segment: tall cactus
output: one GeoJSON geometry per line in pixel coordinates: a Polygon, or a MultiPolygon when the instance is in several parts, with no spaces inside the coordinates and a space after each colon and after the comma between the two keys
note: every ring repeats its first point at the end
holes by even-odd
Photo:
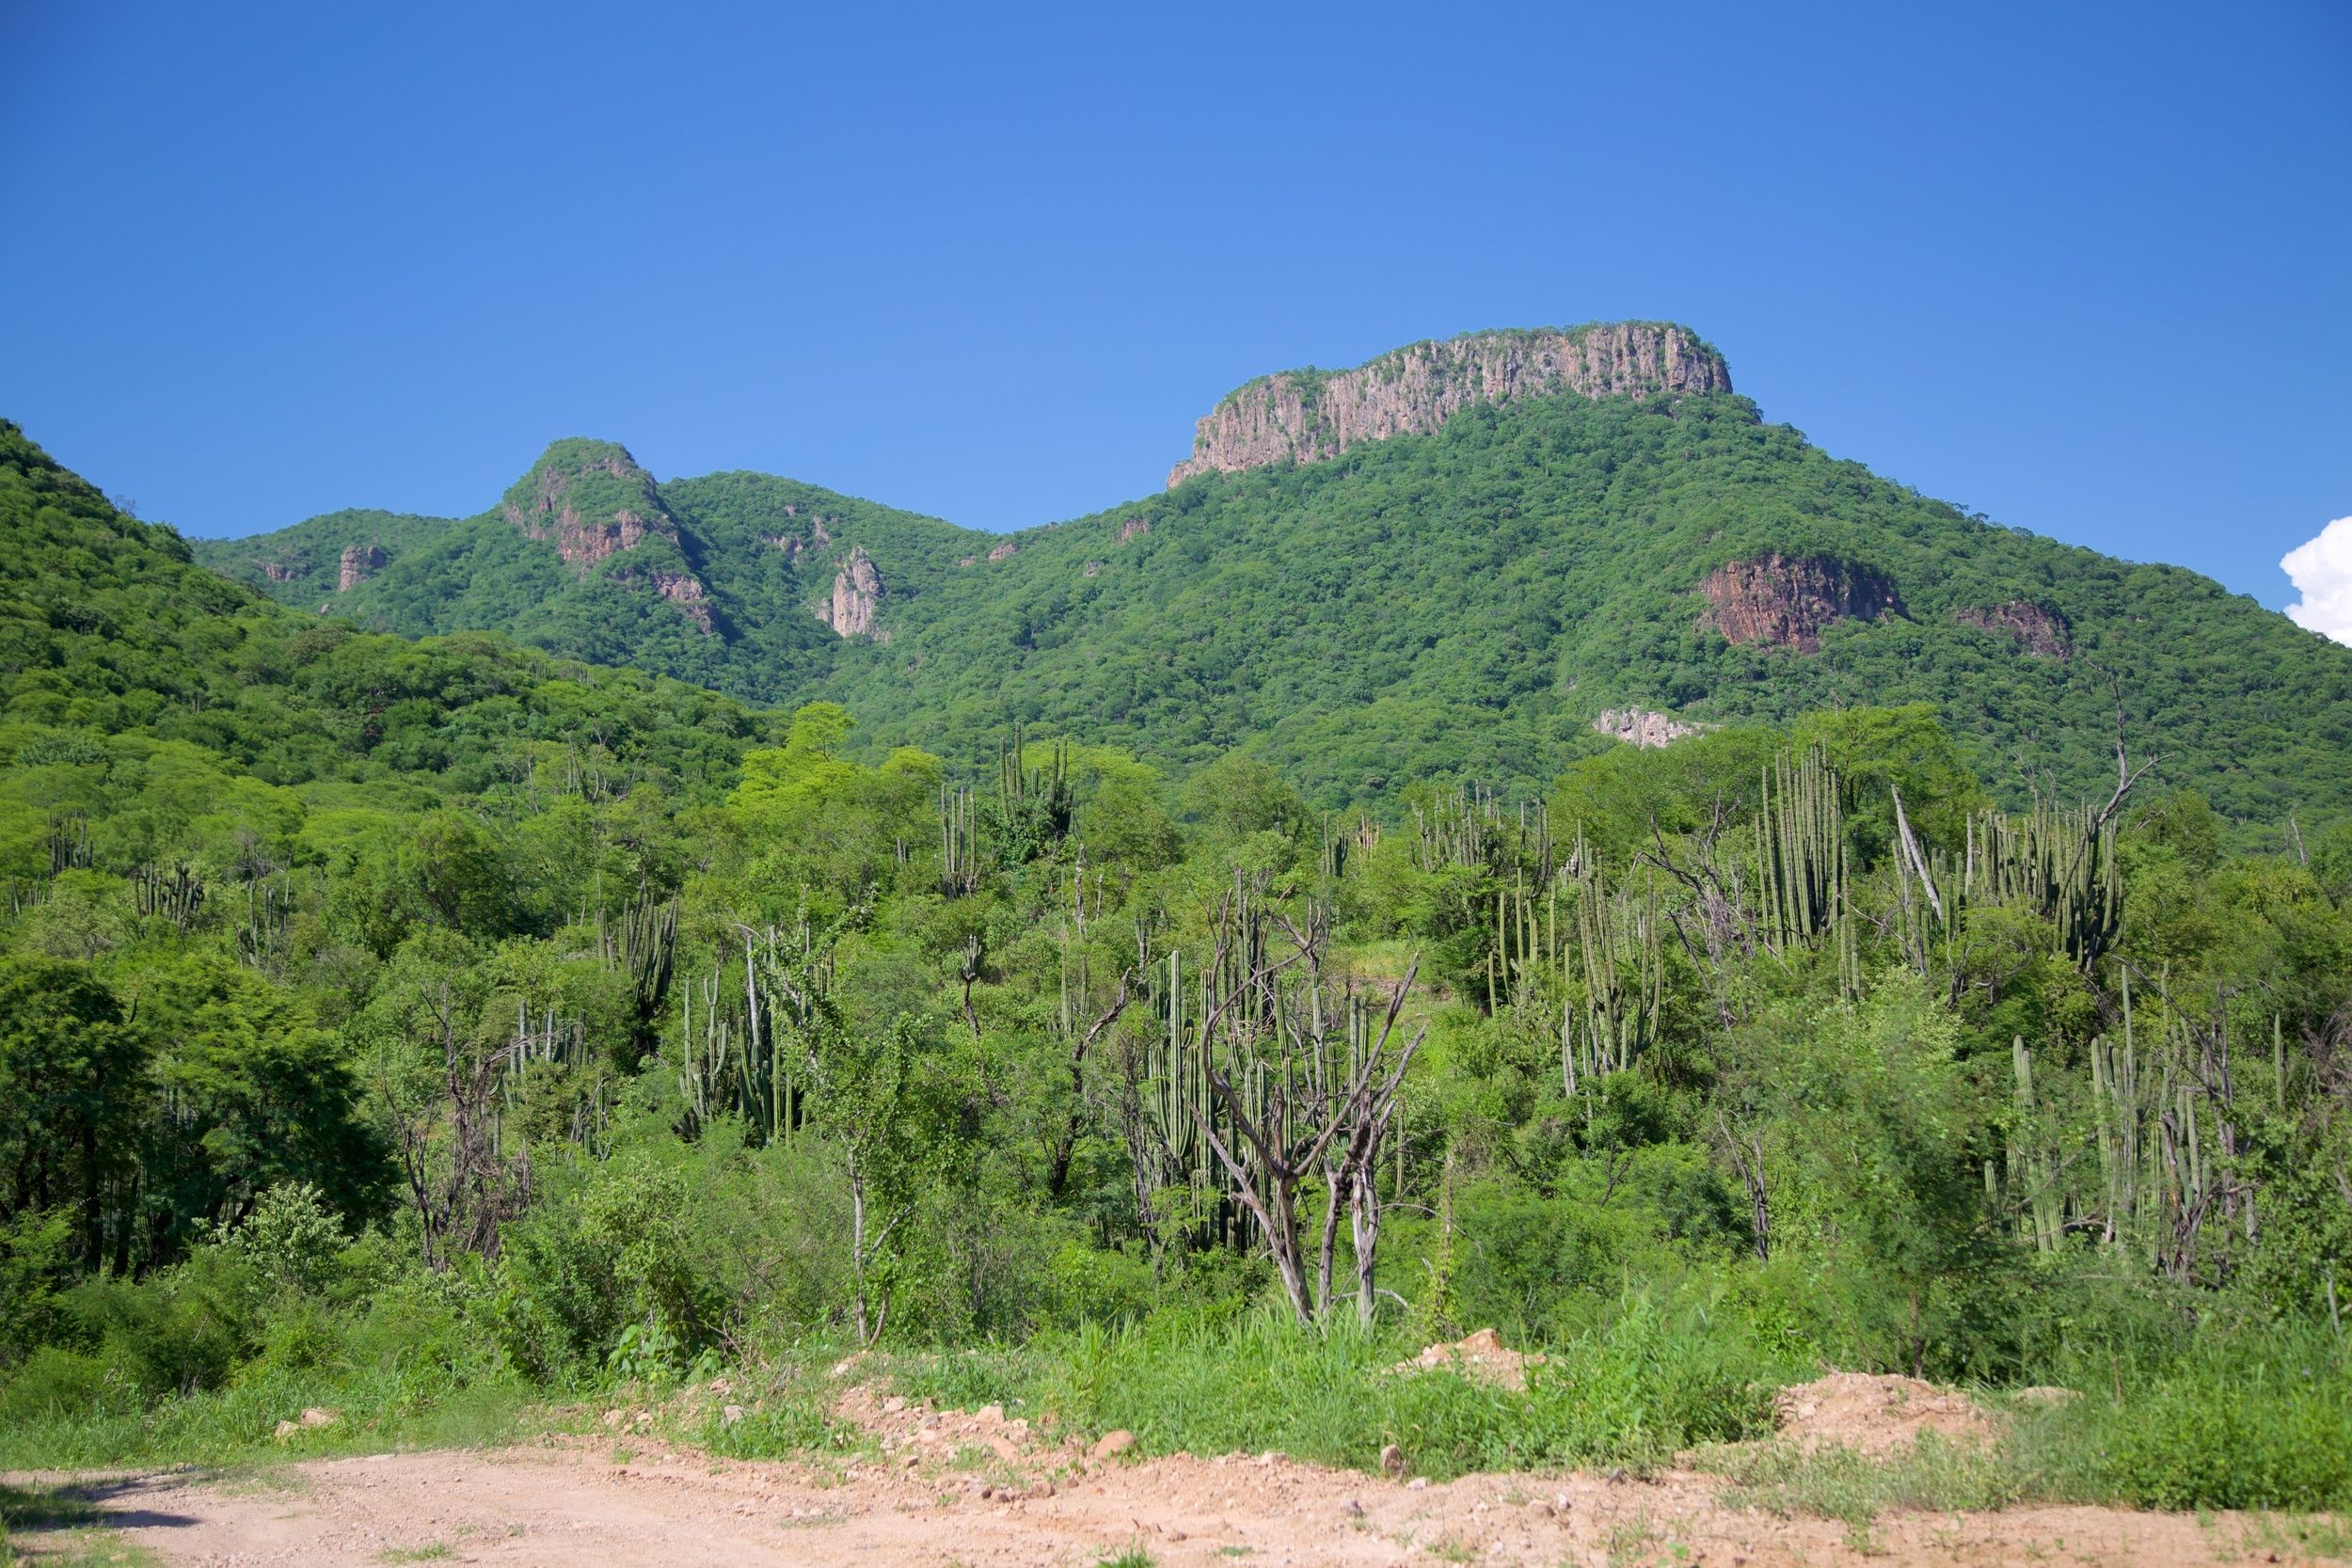
{"type": "Polygon", "coordinates": [[[1810,946],[1847,913],[1849,875],[1841,782],[1818,742],[1796,760],[1783,752],[1762,775],[1755,831],[1760,910],[1756,927],[1764,945],[1776,952],[1793,944],[1810,946]]]}
{"type": "Polygon", "coordinates": [[[1009,744],[999,748],[998,832],[1003,852],[1014,862],[1025,863],[1049,850],[1069,835],[1074,816],[1074,793],[1070,776],[1067,741],[1056,740],[1049,765],[1033,770],[1028,768],[1023,731],[1015,724],[1009,744]]]}
{"type": "Polygon", "coordinates": [[[1587,1075],[1629,1069],[1657,1038],[1665,995],[1661,912],[1654,881],[1637,895],[1629,880],[1611,895],[1599,869],[1589,858],[1577,880],[1576,936],[1583,987],[1584,1035],[1581,1059],[1587,1075]]]}
{"type": "Polygon", "coordinates": [[[949,898],[968,895],[977,888],[979,877],[975,832],[976,813],[973,790],[967,785],[942,784],[940,801],[942,849],[941,893],[949,898]]]}
{"type": "Polygon", "coordinates": [[[1968,900],[2028,908],[2053,921],[2067,957],[2087,970],[2112,948],[2122,923],[2122,886],[2112,821],[2086,808],[2065,809],[2040,800],[2027,815],[2014,817],[1988,810],[1970,820],[1963,892],[1968,900]]]}

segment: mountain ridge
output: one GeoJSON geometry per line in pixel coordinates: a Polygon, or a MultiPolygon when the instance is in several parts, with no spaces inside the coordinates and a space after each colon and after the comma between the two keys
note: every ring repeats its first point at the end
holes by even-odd
{"type": "Polygon", "coordinates": [[[1014,721],[1119,745],[1177,772],[1243,748],[1290,769],[1324,807],[1389,800],[1398,777],[1461,776],[1529,793],[1574,759],[1618,743],[1853,704],[1928,702],[2007,795],[2085,793],[2111,772],[2117,692],[2144,742],[2239,821],[2271,820],[2352,789],[2352,655],[2181,568],[2131,563],[1991,524],[1825,453],[1733,391],[1720,356],[1683,327],[1622,324],[1581,329],[1598,364],[1632,366],[1625,390],[1528,389],[1566,362],[1543,333],[1483,334],[1398,351],[1340,376],[1392,375],[1394,430],[1355,419],[1311,461],[1295,445],[1083,517],[995,535],[747,470],[657,482],[613,443],[557,442],[488,513],[451,521],[347,511],[250,540],[199,544],[199,557],[273,595],[403,633],[497,629],[567,657],[643,666],[764,704],[840,700],[862,716],[859,746],[914,744],[971,762],[1014,721]],[[1652,377],[1670,345],[1678,374],[1694,391],[1652,377]],[[337,593],[352,549],[381,549],[337,593]]]}

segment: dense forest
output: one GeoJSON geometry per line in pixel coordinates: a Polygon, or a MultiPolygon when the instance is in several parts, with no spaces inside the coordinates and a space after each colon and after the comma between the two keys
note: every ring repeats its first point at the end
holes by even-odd
{"type": "MultiPolygon", "coordinates": [[[[2352,1238],[2352,820],[2333,709],[2295,707],[2304,661],[2098,631],[2103,606],[2166,605],[2214,634],[2253,623],[2183,574],[2094,562],[2051,577],[2081,643],[2131,676],[2114,686],[2022,661],[1932,617],[2067,554],[1974,528],[1723,405],[1668,416],[1558,401],[1352,452],[1338,465],[1194,483],[1152,504],[1126,564],[1032,586],[991,616],[943,610],[835,676],[881,711],[819,699],[768,712],[664,678],[567,661],[478,632],[415,641],[314,616],[211,575],[170,532],[126,516],[0,425],[0,1465],[188,1456],[265,1438],[323,1399],[383,1435],[469,1402],[675,1385],[731,1369],[752,1411],[708,1438],[726,1452],[828,1440],[822,1408],[794,1402],[817,1367],[954,1346],[976,1354],[908,1363],[941,1394],[1024,1406],[1078,1430],[1129,1427],[1146,1450],[1276,1448],[1438,1475],[1482,1465],[1645,1465],[1768,1428],[1772,1387],[1827,1366],[2058,1386],[1969,1496],[2117,1497],[2167,1506],[2352,1504],[2352,1382],[2337,1276],[2352,1238]],[[1266,657],[1146,689],[1148,642],[1088,669],[1131,683],[1119,721],[1057,671],[1055,628],[1085,613],[1180,629],[1207,606],[1142,568],[1197,551],[1200,591],[1222,601],[1187,644],[1201,658],[1285,612],[1213,539],[1279,554],[1298,516],[1359,531],[1327,547],[1331,571],[1431,546],[1458,465],[1673,527],[1801,544],[1788,530],[1843,527],[1786,497],[1736,508],[1719,492],[1746,464],[1883,507],[1915,624],[1841,629],[1791,679],[1620,600],[1488,636],[1526,639],[1522,665],[1416,658],[1471,613],[1399,578],[1358,587],[1266,657]],[[1556,702],[1580,650],[1620,640],[1651,670],[1688,671],[1714,729],[1662,749],[1597,744],[1556,702]],[[1382,1372],[1415,1346],[1492,1325],[1548,1355],[1522,1391],[1382,1372]],[[909,743],[936,713],[994,724],[984,653],[1020,623],[1034,721],[934,752],[909,743]],[[1999,717],[2028,721],[2037,766],[1988,776],[1999,717]],[[1460,705],[1498,766],[1406,711],[1460,705]],[[1661,451],[1690,492],[1633,475],[1631,451],[1661,451]],[[2289,816],[2292,764],[2336,810],[2289,816]],[[1182,708],[1194,727],[1145,743],[1143,719],[1182,708]],[[2213,764],[2216,748],[2256,744],[2265,766],[2213,764]]],[[[1495,516],[1454,582],[1537,572],[1573,595],[1598,544],[1522,539],[1495,516]]],[[[1024,544],[1048,562],[1092,550],[1108,518],[1024,544]]],[[[693,511],[770,481],[697,482],[693,511]]]]}
{"type": "Polygon", "coordinates": [[[659,483],[611,443],[559,442],[490,513],[456,523],[345,513],[252,539],[199,544],[199,559],[288,603],[408,635],[490,628],[568,657],[654,670],[767,705],[836,701],[861,717],[850,751],[866,763],[914,744],[965,768],[984,768],[1011,723],[1120,747],[1175,778],[1236,750],[1275,767],[1319,810],[1360,807],[1393,820],[1415,785],[1463,778],[1533,800],[1567,767],[1612,747],[1594,721],[1637,707],[1686,727],[1788,721],[1823,708],[1928,704],[1983,784],[2007,807],[2090,792],[2108,770],[2117,702],[2170,781],[2198,787],[2229,821],[2264,833],[2337,808],[2352,782],[2352,653],[2191,572],[2116,560],[2001,527],[1839,461],[1728,392],[1646,400],[1549,395],[1462,410],[1433,433],[1366,442],[1325,462],[1204,476],[1094,515],[997,537],[762,475],[728,474],[659,483]],[[1739,562],[1801,566],[1853,590],[1819,628],[1724,628],[1707,589],[1739,562]],[[839,636],[829,616],[860,555],[875,576],[870,626],[839,636]],[[386,558],[341,593],[342,552],[372,545],[386,558]],[[559,489],[579,521],[569,534],[533,507],[559,489]]]}

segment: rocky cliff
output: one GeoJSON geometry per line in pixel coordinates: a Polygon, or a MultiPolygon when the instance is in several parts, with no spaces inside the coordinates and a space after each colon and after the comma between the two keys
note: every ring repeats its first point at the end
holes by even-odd
{"type": "Polygon", "coordinates": [[[871,634],[884,587],[871,559],[862,546],[853,546],[847,560],[836,573],[829,603],[818,606],[818,617],[841,638],[871,634]]]}
{"type": "Polygon", "coordinates": [[[1573,328],[1477,333],[1398,349],[1353,371],[1290,371],[1260,379],[1230,394],[1198,423],[1192,456],[1170,469],[1169,488],[1194,476],[1269,466],[1303,465],[1338,455],[1359,442],[1435,430],[1452,416],[1472,405],[1556,393],[1636,398],[1732,390],[1723,356],[1686,328],[1668,324],[1621,323],[1573,328]]]}
{"type": "Polygon", "coordinates": [[[564,562],[583,573],[598,562],[656,537],[675,545],[678,531],[651,479],[624,448],[610,442],[570,440],[555,442],[528,474],[502,499],[501,511],[508,522],[531,538],[553,543],[564,562]]]}
{"type": "Polygon", "coordinates": [[[715,632],[707,586],[684,564],[679,526],[650,474],[618,443],[570,438],[552,444],[530,471],[502,498],[500,512],[508,523],[529,537],[553,544],[561,559],[583,578],[602,561],[653,545],[663,546],[644,558],[609,569],[617,576],[645,583],[673,605],[703,634],[715,632]]]}
{"type": "Polygon", "coordinates": [[[1708,575],[1699,587],[1710,607],[1700,622],[1735,644],[1760,643],[1817,652],[1821,630],[1840,620],[1872,620],[1902,610],[1895,583],[1875,569],[1820,557],[1789,557],[1775,553],[1753,560],[1730,562],[1708,575]]]}
{"type": "Polygon", "coordinates": [[[380,545],[354,545],[345,548],[340,556],[337,589],[338,594],[350,592],[389,562],[389,554],[380,545]]]}
{"type": "Polygon", "coordinates": [[[2067,660],[2072,653],[2072,626],[2063,614],[2041,603],[2020,599],[1991,606],[1966,607],[1954,610],[1953,618],[1962,625],[2009,637],[2028,656],[2067,660]]]}

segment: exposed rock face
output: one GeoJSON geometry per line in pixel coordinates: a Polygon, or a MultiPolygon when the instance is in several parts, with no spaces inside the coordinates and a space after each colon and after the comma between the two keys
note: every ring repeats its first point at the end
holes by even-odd
{"type": "Polygon", "coordinates": [[[648,587],[676,606],[704,633],[715,631],[707,588],[685,565],[678,524],[648,474],[623,447],[609,442],[571,439],[553,443],[528,475],[509,490],[501,504],[503,517],[527,537],[553,543],[561,559],[583,578],[601,562],[653,543],[665,546],[641,560],[608,569],[619,578],[648,587]]]}
{"type": "Polygon", "coordinates": [[[1604,710],[1590,726],[1598,733],[1643,749],[1661,749],[1675,741],[1703,733],[1705,726],[1676,719],[1664,713],[1634,707],[1604,710]]]}
{"type": "Polygon", "coordinates": [[[829,604],[820,608],[819,616],[841,638],[873,634],[880,601],[886,590],[864,546],[853,546],[846,562],[837,572],[829,604]]]}
{"type": "Polygon", "coordinates": [[[1118,537],[1119,543],[1125,544],[1136,538],[1149,533],[1152,526],[1150,520],[1144,517],[1136,517],[1128,520],[1121,526],[1118,537]]]}
{"type": "Polygon", "coordinates": [[[350,546],[341,553],[337,594],[347,593],[383,567],[388,562],[388,553],[380,545],[350,546]]]}
{"type": "Polygon", "coordinates": [[[276,562],[261,562],[261,571],[268,581],[280,583],[292,580],[299,574],[296,567],[276,562]]]}
{"type": "Polygon", "coordinates": [[[700,632],[710,635],[714,629],[704,583],[690,574],[671,572],[654,572],[649,578],[661,596],[676,605],[700,632]]]}
{"type": "Polygon", "coordinates": [[[1435,430],[1454,414],[1473,405],[1555,393],[1636,398],[1732,390],[1724,358],[1684,328],[1666,324],[1627,323],[1557,330],[1479,333],[1402,348],[1355,370],[1330,373],[1311,371],[1278,373],[1240,388],[1198,422],[1192,456],[1170,469],[1169,488],[1196,475],[1270,466],[1302,465],[1333,457],[1359,442],[1435,430]]]}
{"type": "Polygon", "coordinates": [[[1818,557],[1788,557],[1775,553],[1756,560],[1731,562],[1708,575],[1699,587],[1711,605],[1700,625],[1717,630],[1732,642],[1788,646],[1806,652],[1818,651],[1820,631],[1833,623],[1847,619],[1872,620],[1902,609],[1893,581],[1871,568],[1818,557]]]}
{"type": "Polygon", "coordinates": [[[558,443],[525,480],[509,492],[501,509],[508,521],[531,538],[554,542],[563,560],[583,574],[596,562],[656,537],[676,543],[677,527],[653,488],[652,479],[625,450],[608,443],[558,443]]]}
{"type": "Polygon", "coordinates": [[[1100,561],[1089,561],[1082,566],[1082,577],[1089,578],[1096,578],[1104,568],[1104,563],[1100,561]]]}
{"type": "Polygon", "coordinates": [[[1954,619],[1961,624],[2010,637],[2028,656],[2064,660],[2071,657],[2071,625],[2061,613],[2044,605],[2024,600],[2014,600],[1994,606],[1963,608],[1954,611],[1954,619]]]}
{"type": "Polygon", "coordinates": [[[991,562],[1007,559],[1018,553],[1019,546],[1015,543],[1008,541],[991,548],[987,553],[987,558],[991,562]]]}

